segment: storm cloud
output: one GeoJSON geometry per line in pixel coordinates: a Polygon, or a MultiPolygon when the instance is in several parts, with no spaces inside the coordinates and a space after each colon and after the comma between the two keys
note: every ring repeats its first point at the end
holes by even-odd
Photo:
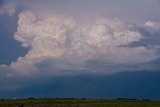
{"type": "MultiPolygon", "coordinates": [[[[156,72],[160,70],[159,54],[160,52],[160,28],[159,11],[160,7],[156,0],[122,0],[118,1],[114,0],[80,0],[82,1],[74,0],[61,0],[63,1],[55,0],[27,0],[29,1],[21,0],[22,1],[17,0],[13,1],[9,0],[0,1],[0,19],[2,20],[0,24],[4,29],[4,25],[9,26],[13,28],[12,33],[8,30],[0,30],[4,36],[6,35],[10,35],[9,37],[25,50],[22,55],[15,56],[14,60],[0,59],[1,62],[7,61],[12,62],[7,65],[2,63],[0,66],[0,74],[1,80],[8,81],[9,86],[0,81],[0,85],[4,88],[0,88],[0,92],[7,90],[9,93],[11,88],[15,91],[20,89],[24,89],[24,87],[31,87],[35,84],[28,85],[32,80],[43,84],[43,80],[49,81],[51,79],[57,76],[69,76],[88,75],[93,76],[103,75],[108,76],[112,74],[117,75],[120,73],[133,72],[156,72]],[[8,17],[14,21],[15,26],[13,27],[12,23],[7,23],[4,17],[8,17]]],[[[4,43],[1,44],[4,51],[5,45],[3,48],[4,43]]]]}
{"type": "MultiPolygon", "coordinates": [[[[117,19],[98,18],[90,24],[80,24],[73,19],[69,17],[59,17],[54,15],[49,17],[47,16],[42,19],[32,11],[28,10],[19,14],[18,26],[17,31],[14,36],[17,41],[21,42],[23,47],[26,47],[30,49],[27,54],[23,57],[18,58],[17,62],[11,63],[10,67],[16,71],[23,74],[24,73],[38,72],[42,70],[38,68],[34,65],[40,64],[45,60],[52,59],[56,62],[52,63],[55,64],[56,63],[59,70],[72,70],[72,68],[85,70],[89,69],[85,67],[86,61],[92,59],[99,60],[103,60],[103,62],[115,64],[128,64],[143,63],[152,60],[156,58],[156,51],[153,49],[148,49],[143,46],[135,47],[124,47],[128,44],[140,40],[142,36],[138,31],[134,31],[130,30],[127,24],[117,19]]],[[[105,72],[108,72],[107,68],[105,72]]],[[[51,72],[57,72],[56,70],[51,72]]]]}
{"type": "MultiPolygon", "coordinates": [[[[14,39],[22,43],[22,47],[29,49],[28,53],[24,57],[20,57],[15,61],[10,64],[9,68],[13,70],[13,73],[20,74],[31,74],[45,72],[57,75],[58,74],[66,74],[65,71],[71,73],[92,73],[94,72],[107,74],[129,70],[142,70],[148,68],[133,66],[136,65],[142,65],[151,61],[155,60],[159,57],[157,51],[159,46],[158,42],[158,38],[156,43],[153,37],[159,34],[159,22],[148,21],[143,25],[134,24],[121,20],[121,18],[110,16],[103,16],[96,14],[101,12],[95,12],[95,14],[90,16],[84,17],[82,16],[87,16],[81,12],[78,14],[81,16],[77,16],[78,10],[75,12],[71,12],[69,8],[65,9],[68,14],[64,14],[66,11],[56,11],[61,10],[70,4],[65,4],[66,6],[61,6],[66,2],[53,1],[59,5],[61,9],[49,8],[44,9],[45,5],[50,5],[47,3],[53,3],[50,1],[42,2],[38,4],[35,0],[31,6],[27,5],[32,1],[25,2],[25,1],[18,2],[14,2],[6,1],[1,7],[5,6],[5,4],[11,4],[15,6],[20,5],[25,4],[28,9],[24,9],[19,13],[17,25],[18,23],[17,32],[13,35],[14,39]],[[99,66],[99,62],[103,62],[101,66],[99,66]],[[150,45],[152,40],[154,46],[150,45]],[[45,65],[46,62],[48,66],[41,66],[44,64],[45,65]],[[76,20],[80,17],[83,19],[80,20],[76,20]],[[88,19],[89,17],[93,17],[89,20],[88,19]],[[149,32],[148,35],[144,32],[149,32]],[[96,64],[93,65],[92,61],[96,64]],[[154,40],[148,39],[153,38],[154,40]],[[53,9],[53,13],[51,10],[53,9]],[[113,67],[118,66],[120,67],[113,67]],[[147,47],[150,46],[150,48],[147,47]]],[[[89,6],[90,1],[81,1],[86,2],[85,9],[89,6]]],[[[113,4],[110,1],[106,2],[102,0],[102,1],[98,3],[106,3],[113,4]]],[[[96,1],[91,2],[93,8],[96,1]]],[[[77,6],[77,2],[73,1],[72,3],[75,3],[77,6]]],[[[90,10],[91,12],[92,8],[91,6],[90,10]]],[[[70,3],[70,1],[66,3],[70,3]]],[[[79,7],[75,8],[78,9],[79,7]]],[[[130,3],[127,4],[130,5],[130,3]]]]}

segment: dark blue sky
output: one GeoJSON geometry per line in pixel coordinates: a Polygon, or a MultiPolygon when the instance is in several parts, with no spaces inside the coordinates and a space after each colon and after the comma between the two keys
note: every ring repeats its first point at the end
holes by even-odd
{"type": "Polygon", "coordinates": [[[26,1],[10,0],[0,0],[0,98],[26,98],[30,97],[41,98],[72,98],[105,98],[109,99],[114,98],[128,98],[151,99],[160,99],[160,19],[160,15],[159,11],[160,7],[158,0],[118,0],[120,1],[112,0],[84,0],[80,1],[76,0],[61,0],[45,0],[26,1]]]}
{"type": "Polygon", "coordinates": [[[9,64],[13,61],[17,61],[15,60],[20,56],[24,56],[26,54],[27,50],[27,49],[21,47],[20,43],[14,40],[13,36],[16,31],[17,25],[17,19],[18,21],[17,15],[11,16],[13,17],[9,17],[6,15],[3,16],[0,16],[0,64],[9,64]]]}

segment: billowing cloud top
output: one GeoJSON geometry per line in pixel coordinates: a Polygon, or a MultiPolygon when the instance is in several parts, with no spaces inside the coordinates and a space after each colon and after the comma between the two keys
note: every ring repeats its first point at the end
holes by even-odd
{"type": "MultiPolygon", "coordinates": [[[[49,70],[53,73],[59,73],[64,70],[68,71],[74,69],[79,70],[86,70],[91,69],[86,66],[89,60],[98,60],[102,61],[106,63],[111,63],[114,65],[123,64],[125,65],[139,63],[143,63],[154,59],[156,54],[155,50],[148,49],[142,46],[137,47],[133,48],[126,46],[130,43],[135,41],[139,41],[142,37],[138,31],[134,30],[130,30],[130,27],[125,23],[117,19],[98,18],[90,24],[85,24],[76,22],[75,20],[69,17],[47,16],[42,18],[37,16],[33,11],[27,10],[19,14],[18,26],[17,31],[14,36],[17,41],[21,42],[23,47],[27,47],[31,50],[23,57],[18,58],[17,62],[13,62],[10,67],[16,71],[20,73],[24,73],[37,72],[41,71],[41,66],[39,69],[36,65],[42,64],[47,61],[51,59],[49,66],[49,70]]],[[[106,71],[102,71],[108,73],[108,66],[104,65],[106,71]]],[[[118,69],[111,69],[114,73],[118,69]]],[[[100,72],[101,71],[95,71],[100,72]]]]}
{"type": "MultiPolygon", "coordinates": [[[[16,62],[12,62],[9,66],[1,65],[0,69],[7,69],[9,75],[16,74],[17,75],[42,74],[57,75],[62,74],[97,73],[103,73],[107,74],[125,71],[150,70],[152,66],[148,66],[149,63],[159,58],[158,52],[159,48],[159,44],[151,46],[149,44],[146,46],[142,45],[132,46],[130,45],[139,42],[145,38],[142,32],[141,28],[146,29],[150,29],[149,32],[153,32],[154,30],[159,31],[160,26],[160,22],[156,21],[148,21],[143,25],[139,26],[135,24],[131,24],[118,18],[102,16],[97,14],[92,16],[93,18],[89,19],[89,21],[87,17],[83,18],[82,14],[77,18],[72,14],[61,14],[57,14],[57,11],[50,12],[50,9],[45,10],[45,13],[39,12],[39,11],[44,9],[36,9],[42,5],[37,5],[33,2],[35,6],[27,7],[30,9],[24,9],[19,13],[18,20],[18,25],[17,30],[14,35],[14,39],[20,42],[24,48],[28,48],[29,50],[27,54],[23,57],[19,57],[16,62]],[[81,17],[83,19],[78,19],[81,17]]],[[[12,5],[3,5],[0,11],[1,15],[6,13],[12,16],[16,10],[12,8],[12,5]]],[[[68,12],[71,11],[67,7],[68,12]]],[[[156,66],[155,69],[159,69],[156,66]]]]}

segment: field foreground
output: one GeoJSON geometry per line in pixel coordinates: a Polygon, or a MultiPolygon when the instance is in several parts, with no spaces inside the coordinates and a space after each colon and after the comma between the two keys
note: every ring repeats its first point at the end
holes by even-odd
{"type": "Polygon", "coordinates": [[[143,100],[99,100],[83,99],[21,99],[17,100],[0,100],[0,107],[160,107],[160,101],[143,100]]]}

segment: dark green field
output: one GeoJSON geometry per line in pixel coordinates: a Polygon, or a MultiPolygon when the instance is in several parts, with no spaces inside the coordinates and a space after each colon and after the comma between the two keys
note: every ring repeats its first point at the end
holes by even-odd
{"type": "Polygon", "coordinates": [[[160,107],[160,101],[141,100],[97,100],[81,99],[26,99],[22,100],[23,99],[19,100],[0,100],[0,107],[160,107]]]}

